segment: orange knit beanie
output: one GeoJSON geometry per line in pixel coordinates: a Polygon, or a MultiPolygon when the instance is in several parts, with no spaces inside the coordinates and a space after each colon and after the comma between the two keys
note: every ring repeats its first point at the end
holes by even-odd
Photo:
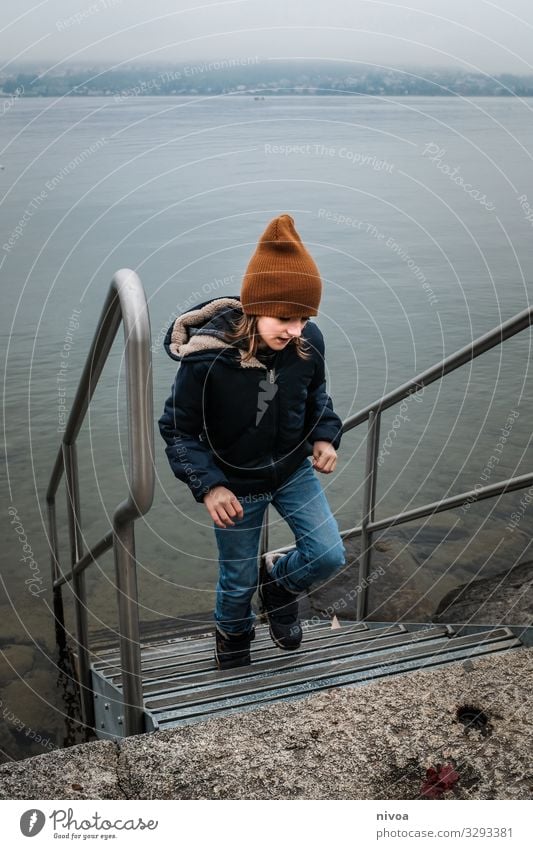
{"type": "Polygon", "coordinates": [[[282,214],[268,224],[247,267],[242,284],[240,297],[244,313],[251,315],[264,315],[276,317],[301,317],[317,315],[322,292],[322,284],[319,270],[296,231],[293,218],[287,214],[282,214]]]}

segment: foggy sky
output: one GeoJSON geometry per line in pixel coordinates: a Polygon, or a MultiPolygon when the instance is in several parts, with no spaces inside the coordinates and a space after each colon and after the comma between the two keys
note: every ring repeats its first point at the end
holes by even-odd
{"type": "Polygon", "coordinates": [[[344,59],[393,67],[453,66],[486,72],[533,73],[533,3],[529,0],[377,0],[207,0],[63,0],[2,0],[2,22],[0,26],[0,57],[2,70],[27,62],[39,62],[58,69],[63,64],[105,63],[109,68],[124,62],[147,65],[232,57],[344,59]]]}

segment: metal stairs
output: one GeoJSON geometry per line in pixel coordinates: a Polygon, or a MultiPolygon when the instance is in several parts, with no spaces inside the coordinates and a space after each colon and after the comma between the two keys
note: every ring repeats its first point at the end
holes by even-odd
{"type": "MultiPolygon", "coordinates": [[[[340,621],[340,628],[332,628],[330,621],[302,622],[304,637],[299,651],[282,651],[273,644],[266,625],[257,621],[255,639],[252,643],[252,662],[249,666],[218,671],[213,657],[214,639],[213,629],[207,631],[205,624],[176,630],[154,628],[141,636],[141,672],[145,731],[150,731],[191,724],[208,718],[254,709],[279,700],[294,700],[335,686],[359,686],[380,678],[517,648],[524,645],[524,629],[509,627],[366,622],[340,621]]],[[[101,635],[99,648],[94,649],[91,667],[95,712],[95,729],[99,738],[118,739],[125,736],[119,646],[108,647],[101,635]]]]}
{"type": "MultiPolygon", "coordinates": [[[[118,738],[252,708],[282,699],[295,699],[331,686],[357,686],[377,678],[533,643],[533,628],[486,626],[399,624],[368,622],[369,579],[375,534],[390,527],[416,521],[478,501],[492,499],[533,485],[533,471],[450,495],[391,516],[375,517],[382,415],[412,397],[419,400],[425,388],[523,331],[530,332],[533,321],[532,305],[374,401],[342,422],[343,434],[366,423],[367,429],[361,524],[342,530],[342,539],[361,538],[357,580],[357,624],[345,621],[341,630],[332,630],[327,622],[308,623],[300,652],[286,653],[272,645],[264,626],[258,628],[250,667],[224,672],[216,670],[213,658],[213,634],[206,633],[206,624],[184,630],[179,619],[141,624],[139,617],[135,524],[151,509],[155,488],[152,344],[147,298],[137,273],[126,268],[117,271],[111,281],[49,479],[46,500],[56,642],[61,652],[73,652],[83,724],[102,737],[118,738]],[[124,499],[116,506],[103,537],[88,542],[83,529],[77,444],[96,388],[121,323],[123,327],[129,459],[124,499]],[[86,573],[111,548],[114,556],[118,624],[113,636],[120,646],[112,644],[110,630],[91,635],[86,573]],[[66,564],[61,554],[57,510],[57,494],[63,478],[66,490],[69,554],[66,564]],[[75,647],[69,643],[71,632],[65,621],[63,587],[68,585],[74,600],[75,647]]],[[[258,553],[258,566],[269,551],[270,523],[267,506],[258,553]]]]}

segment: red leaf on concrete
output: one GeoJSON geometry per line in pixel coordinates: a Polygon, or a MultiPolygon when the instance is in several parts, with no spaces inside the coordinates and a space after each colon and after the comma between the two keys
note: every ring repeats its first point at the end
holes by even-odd
{"type": "Polygon", "coordinates": [[[431,767],[426,770],[426,780],[422,786],[420,795],[425,797],[434,799],[439,798],[448,790],[452,789],[459,779],[459,775],[455,770],[452,764],[449,763],[445,764],[437,764],[435,768],[431,767]]]}

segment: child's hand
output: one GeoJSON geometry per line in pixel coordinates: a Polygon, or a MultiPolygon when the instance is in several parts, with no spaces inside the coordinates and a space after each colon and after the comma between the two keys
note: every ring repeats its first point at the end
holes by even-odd
{"type": "Polygon", "coordinates": [[[233,492],[222,485],[213,487],[205,496],[203,500],[210,515],[217,526],[221,528],[234,525],[231,517],[243,518],[244,513],[242,505],[233,492]]]}
{"type": "Polygon", "coordinates": [[[328,474],[335,470],[337,459],[337,454],[331,443],[324,441],[316,441],[313,445],[313,451],[312,462],[313,466],[317,471],[328,474]]]}

